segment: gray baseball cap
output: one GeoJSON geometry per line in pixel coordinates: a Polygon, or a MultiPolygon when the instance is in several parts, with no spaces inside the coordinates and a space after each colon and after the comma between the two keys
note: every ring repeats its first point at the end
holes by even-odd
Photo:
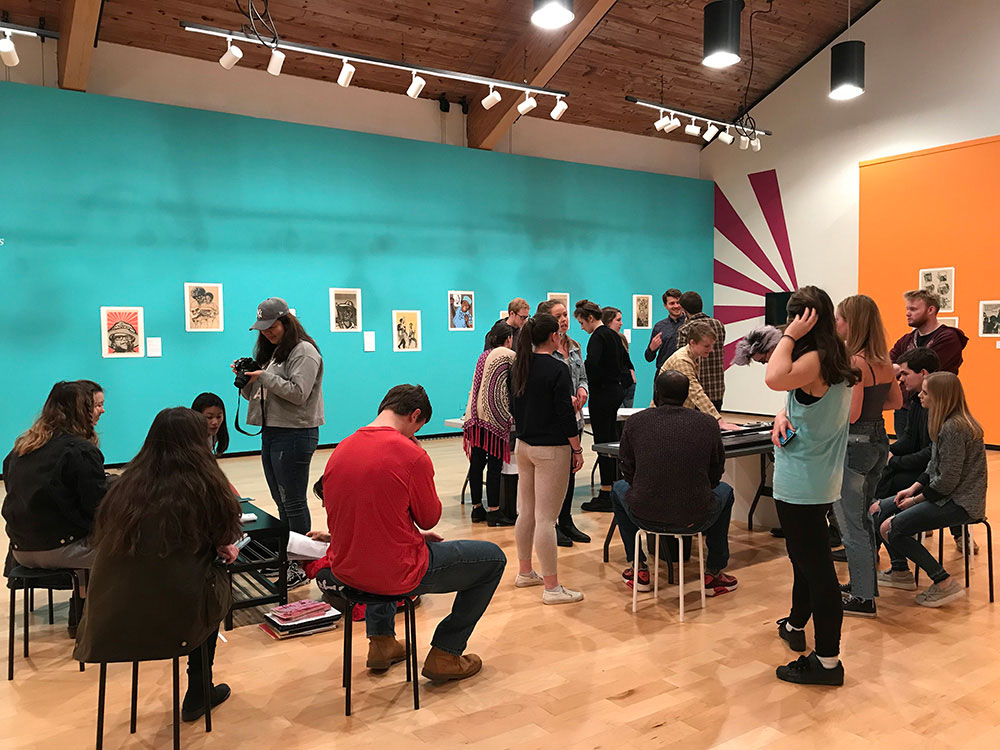
{"type": "Polygon", "coordinates": [[[269,328],[276,322],[278,318],[289,315],[290,311],[285,299],[273,297],[265,300],[258,305],[257,312],[257,322],[248,330],[265,330],[269,328]]]}

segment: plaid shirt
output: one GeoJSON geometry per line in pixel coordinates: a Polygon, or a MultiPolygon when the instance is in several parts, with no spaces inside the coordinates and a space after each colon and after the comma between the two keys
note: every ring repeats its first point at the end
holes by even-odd
{"type": "MultiPolygon", "coordinates": [[[[706,395],[713,401],[722,401],[725,391],[724,364],[725,326],[718,320],[710,317],[703,313],[697,313],[689,318],[688,323],[695,320],[706,320],[716,335],[716,342],[712,353],[702,361],[700,381],[706,395]]],[[[688,325],[687,323],[678,330],[677,337],[678,350],[687,344],[689,340],[687,333],[688,325]]]]}
{"type": "Polygon", "coordinates": [[[684,403],[685,407],[692,408],[707,414],[718,420],[721,416],[703,389],[700,380],[701,361],[693,356],[688,346],[685,345],[668,358],[658,372],[673,370],[681,373],[687,377],[690,383],[688,396],[684,403]]]}

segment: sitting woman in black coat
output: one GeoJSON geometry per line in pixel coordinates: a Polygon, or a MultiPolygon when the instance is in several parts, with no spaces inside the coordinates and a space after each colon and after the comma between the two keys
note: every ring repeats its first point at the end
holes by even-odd
{"type": "MultiPolygon", "coordinates": [[[[188,689],[182,705],[182,719],[192,722],[204,714],[203,674],[211,671],[219,624],[229,609],[231,591],[225,567],[215,561],[233,562],[238,553],[233,543],[241,534],[239,501],[206,442],[205,418],[195,411],[180,407],[162,410],[155,419],[142,448],[108,492],[99,508],[92,540],[96,555],[74,659],[94,663],[166,659],[188,654],[188,689]],[[201,644],[207,645],[207,663],[203,662],[201,644]]],[[[230,688],[221,683],[212,688],[212,706],[229,698],[230,688]]]]}

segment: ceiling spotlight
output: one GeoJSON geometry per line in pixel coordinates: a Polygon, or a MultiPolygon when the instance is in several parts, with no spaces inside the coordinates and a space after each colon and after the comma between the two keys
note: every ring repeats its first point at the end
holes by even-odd
{"type": "Polygon", "coordinates": [[[829,97],[836,100],[845,100],[852,99],[864,93],[865,79],[865,42],[856,40],[840,42],[831,48],[831,85],[829,97]]]}
{"type": "Polygon", "coordinates": [[[273,76],[278,76],[281,72],[285,58],[285,54],[277,49],[272,49],[267,69],[267,72],[273,76]]]}
{"type": "Polygon", "coordinates": [[[676,116],[672,116],[670,121],[662,130],[663,133],[666,134],[671,132],[677,129],[681,126],[681,122],[676,116]]]}
{"type": "Polygon", "coordinates": [[[729,127],[727,126],[724,132],[719,134],[718,139],[727,145],[731,145],[734,141],[734,136],[731,135],[729,131],[729,127]]]}
{"type": "Polygon", "coordinates": [[[342,68],[337,80],[338,85],[345,88],[349,86],[356,71],[356,67],[348,61],[344,60],[342,68]]]}
{"type": "Polygon", "coordinates": [[[19,58],[15,46],[9,34],[0,39],[0,59],[6,67],[16,67],[19,63],[19,58]]]}
{"type": "Polygon", "coordinates": [[[741,135],[739,139],[739,150],[747,150],[750,144],[750,140],[747,136],[741,135]]]}
{"type": "Polygon", "coordinates": [[[744,7],[744,0],[715,0],[704,7],[703,65],[713,68],[724,68],[740,62],[740,31],[741,13],[744,7]]]}
{"type": "Polygon", "coordinates": [[[760,151],[761,147],[761,142],[759,137],[755,136],[750,142],[750,147],[752,151],[756,152],[760,151]]]}
{"type": "Polygon", "coordinates": [[[426,84],[425,79],[417,75],[415,70],[412,74],[412,81],[406,92],[406,95],[411,98],[416,99],[420,94],[426,84]]]}
{"type": "Polygon", "coordinates": [[[561,97],[557,97],[557,101],[550,114],[551,119],[559,121],[568,108],[566,103],[561,97]]]}
{"type": "Polygon", "coordinates": [[[695,119],[691,117],[691,124],[686,126],[685,127],[685,133],[692,136],[699,136],[701,133],[701,128],[695,124],[695,119]]]}
{"type": "Polygon", "coordinates": [[[524,115],[534,109],[537,105],[537,100],[531,96],[529,92],[526,92],[524,101],[517,105],[517,109],[520,114],[524,115]]]}
{"type": "Polygon", "coordinates": [[[719,132],[719,128],[713,123],[709,123],[707,128],[705,132],[702,137],[706,142],[710,142],[719,132]]]}
{"type": "Polygon", "coordinates": [[[502,98],[500,92],[496,91],[493,86],[490,86],[490,93],[482,99],[481,104],[487,111],[500,102],[502,98]]]}
{"type": "Polygon", "coordinates": [[[227,51],[220,57],[219,62],[222,67],[227,70],[231,70],[243,57],[243,52],[239,47],[233,44],[231,40],[227,40],[227,51]]]}
{"type": "Polygon", "coordinates": [[[573,4],[572,0],[534,0],[531,20],[533,24],[542,28],[551,30],[560,28],[568,24],[574,19],[573,4]]]}
{"type": "Polygon", "coordinates": [[[658,131],[662,131],[670,122],[673,116],[672,114],[665,114],[663,110],[660,110],[660,117],[654,123],[654,128],[658,131]]]}

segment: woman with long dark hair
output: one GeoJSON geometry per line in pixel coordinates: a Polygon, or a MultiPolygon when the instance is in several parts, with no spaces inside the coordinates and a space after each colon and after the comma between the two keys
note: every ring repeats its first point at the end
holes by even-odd
{"type": "Polygon", "coordinates": [[[778,621],[778,634],[796,651],[806,651],[804,628],[812,617],[814,625],[815,651],[777,669],[778,679],[803,684],[843,685],[844,670],[839,658],[843,613],[839,585],[830,550],[826,515],[832,504],[840,499],[850,413],[851,389],[859,380],[859,372],[852,367],[844,342],[836,335],[834,307],[826,292],[812,285],[796,290],[787,303],[788,325],[767,362],[765,382],[771,390],[786,391],[786,405],[775,418],[772,440],[775,446],[774,497],[794,575],[790,615],[778,621]]]}
{"type": "Polygon", "coordinates": [[[861,372],[860,387],[852,389],[849,432],[840,502],[834,504],[834,511],[843,537],[850,576],[843,600],[844,615],[872,617],[876,615],[875,598],[878,594],[876,579],[876,552],[878,547],[875,527],[870,510],[881,473],[886,463],[889,451],[882,411],[902,408],[902,397],[888,353],[885,333],[879,309],[873,299],[866,295],[855,295],[841,300],[836,309],[836,327],[838,335],[845,340],[852,367],[861,372]]]}
{"type": "Polygon", "coordinates": [[[101,417],[105,412],[105,394],[102,386],[96,382],[91,380],[82,379],[77,382],[89,390],[93,400],[93,421],[95,428],[101,417]]]}
{"type": "Polygon", "coordinates": [[[515,522],[503,516],[500,510],[500,487],[502,464],[510,461],[510,432],[513,426],[513,419],[510,413],[509,372],[515,356],[511,346],[514,329],[503,320],[495,323],[486,337],[485,347],[476,364],[463,424],[464,448],[470,461],[468,477],[470,493],[473,507],[471,516],[473,522],[487,521],[488,526],[511,526],[515,522]],[[486,509],[483,504],[483,472],[486,468],[486,509]]]}
{"type": "MultiPolygon", "coordinates": [[[[241,533],[239,501],[205,441],[205,417],[189,409],[181,407],[162,410],[155,418],[143,446],[109,490],[99,508],[92,540],[96,555],[74,659],[93,663],[165,659],[187,654],[189,686],[183,702],[182,719],[191,722],[205,713],[203,679],[206,670],[210,681],[218,628],[230,605],[230,586],[225,568],[214,563],[217,557],[228,564],[238,557],[234,543],[241,533]],[[203,643],[208,660],[203,660],[203,643]]],[[[211,700],[213,707],[230,696],[229,686],[221,684],[212,687],[211,700]]]]}
{"type": "Polygon", "coordinates": [[[557,567],[557,551],[554,526],[565,494],[567,470],[577,471],[584,464],[572,401],[572,386],[568,369],[551,355],[559,345],[559,324],[551,314],[540,313],[529,319],[521,329],[512,376],[512,398],[517,440],[516,451],[519,478],[517,499],[518,515],[515,527],[515,538],[519,561],[519,572],[515,581],[517,587],[544,585],[543,604],[564,604],[581,600],[584,594],[566,588],[559,583],[557,567]],[[532,551],[538,552],[541,575],[532,568],[532,551]]]}
{"type": "MultiPolygon", "coordinates": [[[[322,389],[323,361],[317,346],[282,298],[265,299],[257,308],[257,322],[250,328],[259,332],[253,356],[261,369],[248,372],[249,382],[240,392],[249,400],[247,423],[262,426],[262,461],[265,477],[280,518],[288,523],[290,531],[305,534],[312,528],[307,501],[310,462],[318,443],[318,429],[325,421],[322,389]]],[[[288,585],[299,586],[307,579],[297,562],[288,566],[288,585]]]]}
{"type": "Polygon", "coordinates": [[[602,310],[602,320],[605,325],[618,334],[625,353],[625,365],[629,373],[631,382],[625,385],[622,408],[633,408],[636,386],[636,377],[633,363],[630,358],[629,347],[629,342],[621,332],[623,325],[622,313],[620,309],[612,306],[604,306],[602,310]]]}
{"type": "Polygon", "coordinates": [[[207,421],[208,429],[208,441],[210,448],[216,456],[222,456],[228,448],[230,439],[226,422],[226,415],[224,403],[219,395],[209,392],[205,392],[198,395],[192,404],[191,409],[203,415],[207,421]]]}

